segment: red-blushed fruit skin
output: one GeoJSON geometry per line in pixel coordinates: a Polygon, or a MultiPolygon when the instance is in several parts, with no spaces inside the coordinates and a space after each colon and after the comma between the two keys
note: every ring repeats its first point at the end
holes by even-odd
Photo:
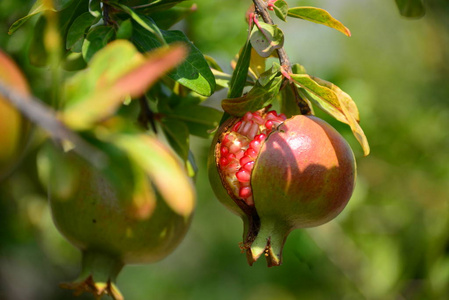
{"type": "Polygon", "coordinates": [[[341,212],[348,202],[355,186],[356,168],[354,156],[350,147],[343,137],[332,127],[324,121],[316,117],[299,115],[287,120],[274,132],[270,135],[262,146],[252,172],[251,182],[256,210],[263,224],[265,219],[277,223],[284,223],[286,228],[292,229],[317,226],[327,222],[334,218],[341,212]]]}
{"type": "Polygon", "coordinates": [[[229,118],[218,130],[213,141],[209,157],[209,176],[212,187],[219,201],[230,210],[241,217],[244,223],[243,242],[241,248],[245,251],[250,266],[260,257],[265,256],[269,267],[281,265],[282,259],[282,249],[289,233],[295,229],[321,225],[335,218],[344,208],[350,199],[355,185],[356,165],[353,153],[349,145],[341,135],[325,121],[313,116],[296,115],[285,121],[270,133],[262,145],[253,167],[250,180],[253,196],[254,206],[245,206],[244,201],[235,198],[225,187],[222,181],[217,164],[220,148],[219,140],[239,118],[229,118]]]}
{"type": "MultiPolygon", "coordinates": [[[[0,95],[0,179],[8,175],[20,157],[23,152],[24,146],[28,138],[29,128],[30,124],[20,113],[16,108],[12,106],[9,102],[0,95]]],[[[29,95],[29,90],[28,85],[24,76],[20,70],[16,65],[5,53],[0,50],[0,79],[3,83],[16,90],[16,91],[25,95],[29,95]]]]}
{"type": "MultiPolygon", "coordinates": [[[[154,262],[162,259],[171,253],[183,239],[191,222],[191,215],[184,217],[174,212],[158,194],[157,197],[156,206],[152,214],[145,218],[135,216],[130,206],[133,200],[120,198],[117,191],[101,173],[71,153],[64,154],[60,153],[67,164],[64,168],[71,171],[71,177],[65,187],[59,189],[60,193],[50,192],[49,197],[53,220],[60,233],[75,246],[84,252],[95,252],[115,257],[124,264],[137,264],[154,262]]],[[[130,191],[129,197],[133,197],[130,191]]],[[[151,185],[150,179],[147,184],[151,185]]]]}

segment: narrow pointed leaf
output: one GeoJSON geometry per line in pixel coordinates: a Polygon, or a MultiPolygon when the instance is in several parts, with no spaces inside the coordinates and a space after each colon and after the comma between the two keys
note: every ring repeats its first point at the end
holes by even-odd
{"type": "Polygon", "coordinates": [[[328,88],[335,92],[340,101],[340,105],[346,107],[348,113],[350,113],[353,118],[358,122],[360,121],[359,112],[357,107],[351,96],[342,90],[337,86],[330,82],[319,78],[317,77],[311,76],[311,78],[319,84],[328,88]]]}
{"type": "Polygon", "coordinates": [[[147,135],[124,135],[116,136],[113,140],[116,145],[127,152],[131,159],[143,168],[155,185],[158,191],[169,206],[178,214],[184,216],[188,216],[193,211],[195,204],[195,193],[191,181],[175,156],[171,151],[156,139],[147,135]]]}
{"type": "Polygon", "coordinates": [[[100,51],[93,58],[89,69],[85,72],[81,72],[69,82],[66,91],[67,105],[62,117],[69,126],[75,129],[87,129],[94,123],[104,119],[114,113],[126,97],[137,97],[144,93],[152,83],[169,70],[181,62],[186,54],[186,49],[180,45],[155,51],[146,57],[139,53],[127,40],[116,40],[100,51]]]}
{"type": "Polygon", "coordinates": [[[304,7],[297,7],[288,9],[288,16],[291,17],[303,19],[309,21],[327,26],[335,29],[339,31],[348,36],[351,36],[350,30],[344,26],[341,22],[332,17],[327,11],[319,8],[303,6],[304,7]]]}
{"type": "MultiPolygon", "coordinates": [[[[185,60],[176,68],[168,74],[169,77],[197,93],[204,96],[210,96],[215,90],[215,79],[206,60],[200,50],[193,45],[183,32],[179,31],[167,31],[161,30],[162,33],[168,44],[179,42],[185,43],[189,49],[189,53],[185,60]]],[[[161,47],[161,44],[155,35],[136,25],[134,29],[132,40],[141,52],[146,52],[161,47]]]]}
{"type": "Polygon", "coordinates": [[[232,77],[229,88],[228,94],[228,98],[233,98],[240,97],[246,84],[246,80],[248,75],[248,70],[250,65],[251,53],[252,50],[251,43],[247,41],[241,51],[235,68],[232,77]]]}
{"type": "Polygon", "coordinates": [[[131,16],[132,19],[145,29],[152,33],[158,40],[162,45],[166,45],[166,42],[160,30],[154,22],[153,20],[137,13],[133,10],[127,6],[119,4],[115,5],[131,16]]]}
{"type": "Polygon", "coordinates": [[[95,17],[91,14],[89,12],[85,12],[76,18],[70,27],[68,31],[66,42],[66,49],[70,49],[73,52],[77,52],[77,53],[81,52],[82,43],[87,32],[90,27],[99,21],[100,17],[95,17]]]}
{"type": "Polygon", "coordinates": [[[32,17],[39,14],[44,11],[48,10],[53,11],[59,11],[64,9],[68,7],[74,0],[59,0],[53,1],[37,0],[34,4],[30,10],[27,15],[14,22],[10,27],[8,33],[11,35],[27,21],[32,17]]]}

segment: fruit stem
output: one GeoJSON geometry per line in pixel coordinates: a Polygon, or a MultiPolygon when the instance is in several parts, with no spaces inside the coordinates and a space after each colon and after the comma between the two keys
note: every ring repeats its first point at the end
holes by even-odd
{"type": "Polygon", "coordinates": [[[92,275],[95,281],[109,281],[107,280],[115,281],[119,273],[124,265],[120,258],[107,254],[100,252],[85,250],[82,254],[82,268],[80,277],[87,275],[92,275]]]}
{"type": "MultiPolygon", "coordinates": [[[[291,78],[289,74],[293,73],[292,72],[291,64],[288,56],[283,46],[282,48],[276,49],[283,72],[284,77],[289,80],[289,84],[294,86],[294,83],[291,82],[291,78]]],[[[265,23],[272,25],[275,25],[268,11],[268,4],[262,0],[253,0],[255,7],[255,11],[261,16],[265,23]]],[[[311,110],[308,103],[297,93],[295,93],[295,99],[300,110],[302,115],[311,115],[311,110]]]]}
{"type": "Polygon", "coordinates": [[[263,253],[265,256],[267,261],[268,267],[277,266],[281,265],[282,259],[282,254],[283,246],[287,236],[290,231],[290,227],[285,224],[277,222],[276,221],[264,218],[260,220],[260,228],[258,233],[254,241],[251,246],[247,251],[247,256],[248,262],[251,266],[263,253]]]}
{"type": "Polygon", "coordinates": [[[62,288],[74,290],[75,295],[78,295],[84,292],[89,292],[93,294],[97,297],[100,297],[105,294],[109,295],[115,300],[123,300],[123,297],[115,284],[116,279],[124,264],[120,258],[115,256],[100,252],[90,250],[82,251],[82,269],[80,274],[74,282],[68,283],[63,283],[59,286],[62,288]]]}

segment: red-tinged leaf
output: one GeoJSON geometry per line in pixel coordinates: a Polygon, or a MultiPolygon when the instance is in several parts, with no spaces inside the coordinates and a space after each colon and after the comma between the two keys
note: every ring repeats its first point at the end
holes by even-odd
{"type": "Polygon", "coordinates": [[[100,51],[93,57],[89,68],[85,72],[81,72],[69,82],[66,88],[66,107],[61,117],[67,125],[73,129],[79,130],[88,129],[95,123],[103,120],[114,113],[126,97],[137,97],[141,95],[160,77],[181,62],[188,52],[184,46],[179,45],[164,47],[154,51],[146,57],[140,53],[128,40],[118,40],[111,43],[100,51]]]}
{"type": "Polygon", "coordinates": [[[288,9],[288,16],[302,19],[327,26],[335,29],[339,31],[348,36],[351,36],[350,30],[344,26],[341,22],[332,17],[327,11],[319,8],[302,6],[304,7],[297,7],[288,9]]]}
{"type": "Polygon", "coordinates": [[[170,50],[164,49],[157,51],[155,51],[149,55],[146,62],[139,67],[135,69],[118,80],[112,90],[121,94],[129,95],[132,97],[137,97],[143,94],[148,88],[151,85],[159,78],[168,71],[180,63],[187,56],[187,49],[181,45],[171,46],[170,50]]]}

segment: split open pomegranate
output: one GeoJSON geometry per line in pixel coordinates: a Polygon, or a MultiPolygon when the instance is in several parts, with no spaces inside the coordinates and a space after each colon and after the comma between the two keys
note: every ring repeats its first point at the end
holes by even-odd
{"type": "Polygon", "coordinates": [[[294,229],[321,225],[336,217],[343,209],[351,197],[355,183],[356,169],[354,156],[350,147],[343,137],[325,121],[313,116],[298,115],[288,119],[282,114],[271,111],[262,110],[255,112],[247,112],[242,118],[232,118],[226,121],[217,132],[212,145],[209,163],[209,174],[212,186],[219,200],[232,211],[242,217],[245,226],[243,248],[247,253],[248,261],[250,265],[264,253],[270,266],[280,265],[283,245],[288,234],[294,229]]]}

